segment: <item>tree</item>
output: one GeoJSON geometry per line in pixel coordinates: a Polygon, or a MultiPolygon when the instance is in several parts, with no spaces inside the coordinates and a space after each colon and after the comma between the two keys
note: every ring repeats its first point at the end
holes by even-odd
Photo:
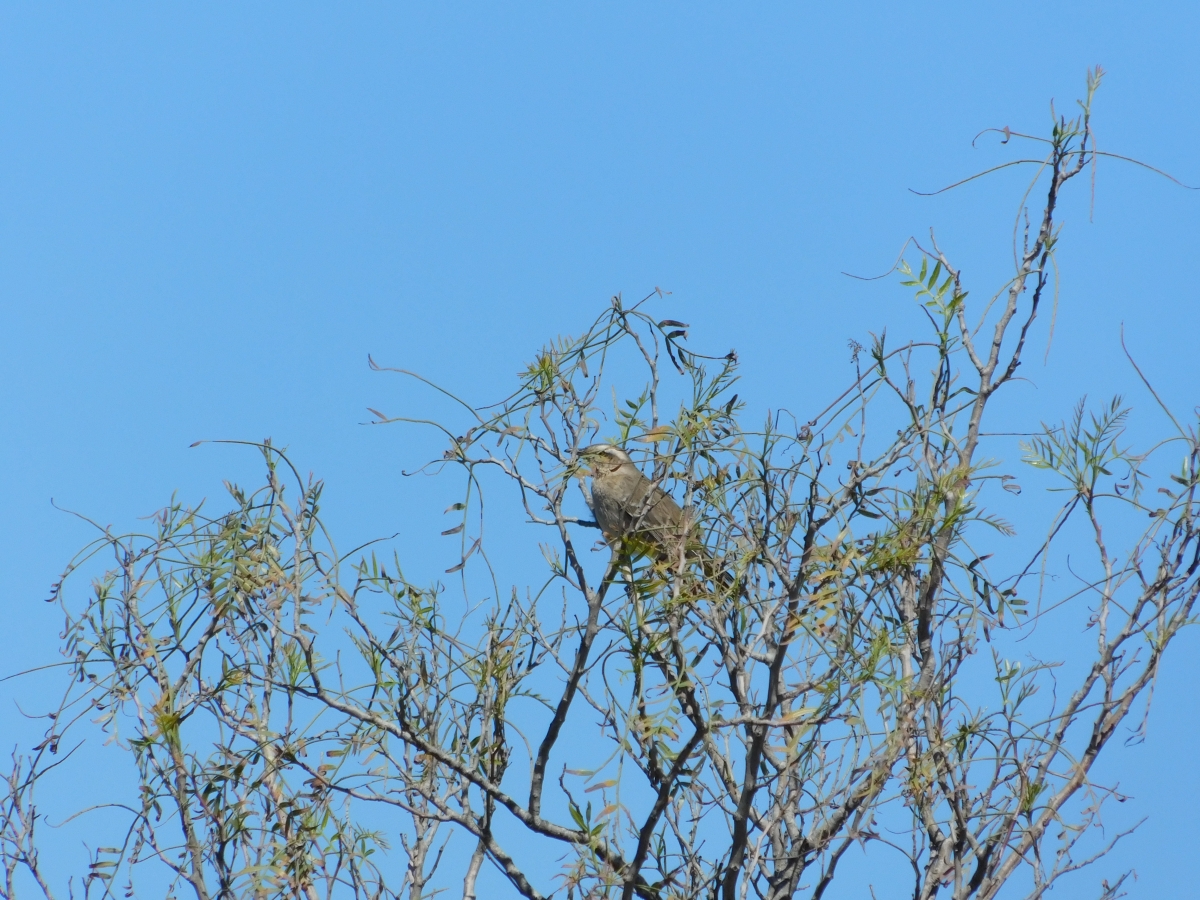
{"type": "MultiPolygon", "coordinates": [[[[884,335],[853,351],[857,377],[827,407],[803,422],[779,411],[758,427],[742,423],[735,354],[707,357],[688,346],[686,325],[616,298],[583,335],[545,346],[502,402],[481,408],[461,400],[467,430],[436,423],[449,445],[431,469],[463,479],[462,500],[452,506],[462,562],[427,584],[371,550],[340,556],[320,521],[321,482],[304,478],[270,441],[259,445],[267,478],[254,492],[230,486],[231,507],[216,514],[172,502],[145,535],[100,532],[54,589],[67,617],[64,650],[72,676],[40,746],[14,753],[0,823],[3,895],[63,895],[39,853],[36,790],[89,719],[131,751],[141,791],[123,802],[128,828],[96,851],[78,889],[88,896],[138,892],[213,897],[421,897],[458,879],[469,898],[484,864],[495,866],[522,897],[823,897],[849,848],[861,846],[890,867],[889,896],[1040,897],[1061,877],[1099,859],[1126,831],[1100,838],[1093,826],[1116,791],[1092,775],[1123,723],[1143,721],[1162,656],[1191,617],[1200,587],[1200,429],[1188,422],[1146,451],[1124,446],[1125,405],[1080,403],[1061,425],[1044,426],[1022,446],[1025,463],[1048,474],[1063,500],[1040,539],[1020,539],[987,505],[1016,484],[998,459],[1013,447],[985,430],[996,396],[1013,382],[1052,288],[1060,192],[1096,158],[1089,125],[1098,69],[1075,118],[1056,117],[1049,139],[1003,132],[1046,148],[1035,177],[1046,201],[1022,240],[1011,277],[987,304],[971,303],[960,273],[933,238],[898,267],[928,324],[928,339],[890,347],[884,335]],[[674,554],[626,534],[593,556],[584,448],[601,439],[626,449],[685,512],[674,554]],[[484,488],[491,504],[517,504],[540,533],[545,579],[522,590],[503,581],[482,537],[484,488]],[[1014,661],[1015,641],[1054,609],[1083,616],[1092,645],[1084,667],[1014,661]],[[1041,576],[1067,531],[1078,526],[1090,535],[1092,561],[1072,561],[1085,586],[1059,592],[1041,576]],[[100,551],[114,563],[87,591],[71,591],[71,574],[100,551]],[[629,381],[628,358],[640,366],[640,384],[604,413],[611,385],[629,381]],[[1154,455],[1166,447],[1182,465],[1159,480],[1154,455]]],[[[1102,897],[1119,897],[1125,875],[1103,883],[1102,897]]]]}

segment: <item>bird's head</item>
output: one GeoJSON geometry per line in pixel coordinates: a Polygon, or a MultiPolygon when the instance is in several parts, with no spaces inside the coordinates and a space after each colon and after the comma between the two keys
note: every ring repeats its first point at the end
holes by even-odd
{"type": "Polygon", "coordinates": [[[589,446],[580,451],[580,459],[592,469],[593,475],[613,473],[623,466],[635,467],[631,458],[624,450],[613,445],[605,443],[597,443],[589,446]]]}

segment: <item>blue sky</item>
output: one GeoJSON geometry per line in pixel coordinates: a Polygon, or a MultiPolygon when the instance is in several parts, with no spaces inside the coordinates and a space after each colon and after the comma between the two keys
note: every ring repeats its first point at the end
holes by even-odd
{"type": "MultiPolygon", "coordinates": [[[[883,273],[908,237],[933,228],[978,295],[990,293],[1005,277],[1013,218],[1026,176],[1009,171],[932,199],[915,195],[1012,157],[1013,149],[970,139],[987,126],[1045,132],[1051,102],[1068,111],[1096,62],[1110,72],[1095,106],[1100,148],[1140,158],[1200,184],[1200,7],[1190,3],[1007,3],[1001,4],[354,4],[132,5],[0,4],[0,530],[6,636],[2,676],[53,656],[60,621],[41,599],[89,530],[50,501],[126,530],[177,492],[187,500],[220,495],[222,478],[253,479],[256,459],[230,448],[188,446],[200,438],[272,438],[327,481],[327,515],[342,544],[403,530],[420,552],[451,554],[426,539],[445,503],[437,485],[400,477],[433,447],[420,435],[363,427],[368,406],[399,412],[427,402],[409,387],[367,370],[366,357],[419,371],[479,402],[495,399],[543,341],[584,328],[615,292],[639,298],[657,286],[673,293],[655,308],[691,324],[694,345],[741,355],[745,395],[758,407],[817,408],[845,380],[849,341],[886,327],[900,335],[918,327],[908,294],[892,280],[858,283],[840,273],[883,273]]],[[[1149,435],[1164,428],[1120,353],[1119,329],[1168,403],[1185,413],[1198,402],[1200,196],[1134,167],[1104,160],[1097,173],[1092,222],[1086,187],[1067,200],[1060,262],[1063,278],[1055,341],[1047,363],[1031,363],[1016,412],[1031,420],[1061,418],[1080,395],[1129,394],[1149,435]]],[[[1133,896],[1177,895],[1190,884],[1200,780],[1191,769],[1199,733],[1194,635],[1165,669],[1147,743],[1125,758],[1122,784],[1151,818],[1121,858],[1140,869],[1133,896]]],[[[0,684],[0,731],[20,730],[11,681],[0,684]]],[[[1083,878],[1055,896],[1093,896],[1095,879],[1083,878]]]]}

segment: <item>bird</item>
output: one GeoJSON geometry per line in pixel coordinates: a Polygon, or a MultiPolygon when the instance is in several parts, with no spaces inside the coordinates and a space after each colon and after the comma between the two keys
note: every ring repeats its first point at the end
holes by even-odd
{"type": "Polygon", "coordinates": [[[705,576],[727,590],[733,585],[732,579],[717,566],[703,545],[695,522],[670,495],[643,474],[624,450],[612,444],[598,443],[584,448],[578,455],[591,469],[591,508],[596,521],[606,541],[615,552],[632,556],[647,556],[676,571],[689,561],[699,561],[705,576]]]}
{"type": "Polygon", "coordinates": [[[625,451],[611,444],[600,443],[591,445],[581,450],[580,457],[590,466],[592,483],[591,504],[596,521],[607,543],[617,551],[651,555],[663,561],[677,557],[683,540],[687,537],[684,512],[671,496],[643,475],[625,451]]]}

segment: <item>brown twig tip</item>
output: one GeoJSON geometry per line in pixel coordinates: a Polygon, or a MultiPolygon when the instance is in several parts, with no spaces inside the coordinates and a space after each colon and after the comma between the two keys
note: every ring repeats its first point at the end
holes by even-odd
{"type": "Polygon", "coordinates": [[[915,189],[909,188],[910,192],[919,196],[934,196],[948,191],[995,172],[1009,167],[1028,164],[1044,165],[1046,160],[1030,159],[1021,159],[1003,163],[989,168],[939,189],[928,192],[919,191],[915,189]]]}

